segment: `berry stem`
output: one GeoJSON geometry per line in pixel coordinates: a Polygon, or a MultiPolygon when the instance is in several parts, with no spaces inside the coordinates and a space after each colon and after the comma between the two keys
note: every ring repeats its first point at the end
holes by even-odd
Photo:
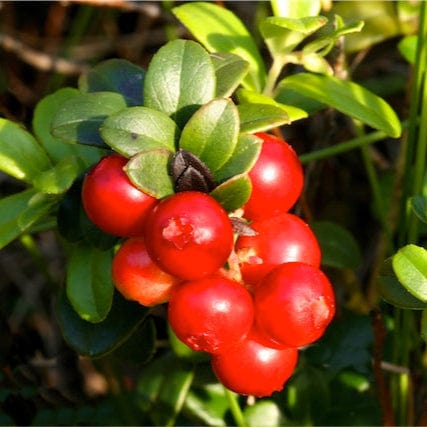
{"type": "Polygon", "coordinates": [[[241,427],[248,427],[248,424],[245,418],[240,406],[238,402],[238,395],[225,387],[224,386],[224,391],[226,396],[229,403],[229,407],[233,417],[236,423],[236,426],[241,427]]]}

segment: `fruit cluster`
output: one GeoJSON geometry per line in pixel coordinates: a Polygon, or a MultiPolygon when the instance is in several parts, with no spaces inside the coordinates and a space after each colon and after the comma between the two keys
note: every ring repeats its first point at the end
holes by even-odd
{"type": "Polygon", "coordinates": [[[157,200],[134,186],[124,171],[127,159],[116,153],[105,157],[85,176],[82,192],[83,205],[90,219],[103,231],[126,238],[116,253],[113,261],[112,274],[114,285],[125,297],[149,307],[168,301],[168,321],[176,336],[193,350],[210,353],[212,368],[218,378],[227,388],[244,395],[267,396],[281,389],[292,374],[297,363],[299,349],[319,339],[334,316],[335,302],[332,286],[320,268],[321,254],[318,242],[307,223],[290,211],[302,192],[304,178],[302,167],[292,147],[284,141],[266,133],[258,133],[262,146],[259,157],[249,173],[252,189],[249,201],[237,212],[229,213],[209,194],[210,184],[205,174],[197,173],[197,158],[185,154],[191,161],[179,169],[179,158],[175,163],[178,172],[173,172],[176,191],[173,195],[157,200]],[[196,190],[202,181],[206,191],[196,190]]]}

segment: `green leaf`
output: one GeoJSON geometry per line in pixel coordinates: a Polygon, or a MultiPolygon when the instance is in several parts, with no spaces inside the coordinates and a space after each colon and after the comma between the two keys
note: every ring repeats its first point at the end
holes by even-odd
{"type": "Polygon", "coordinates": [[[416,60],[416,55],[418,39],[418,35],[410,35],[405,37],[400,40],[397,46],[398,46],[399,51],[406,60],[411,64],[415,64],[416,60]]]}
{"type": "Polygon", "coordinates": [[[238,104],[238,108],[240,119],[240,131],[249,133],[254,132],[266,131],[279,126],[290,123],[287,112],[280,106],[263,103],[259,104],[251,103],[238,104]]]}
{"type": "Polygon", "coordinates": [[[245,418],[248,422],[248,427],[257,427],[262,425],[264,427],[279,427],[284,425],[285,418],[279,407],[277,403],[270,399],[264,399],[258,401],[254,404],[250,406],[246,406],[244,412],[245,418]]]}
{"type": "Polygon", "coordinates": [[[21,233],[25,231],[21,226],[18,221],[20,215],[28,206],[32,197],[36,194],[36,190],[34,188],[30,188],[0,199],[0,249],[18,237],[21,233]]]}
{"type": "Polygon", "coordinates": [[[158,199],[165,197],[174,193],[173,182],[169,172],[169,168],[172,152],[166,149],[155,149],[142,151],[130,159],[125,168],[127,174],[134,185],[146,193],[158,199]]]}
{"type": "Polygon", "coordinates": [[[216,97],[230,97],[242,81],[249,69],[249,63],[238,56],[230,53],[225,52],[225,53],[211,53],[211,59],[215,69],[217,85],[216,92],[216,97]]]}
{"type": "Polygon", "coordinates": [[[73,155],[64,158],[56,164],[53,168],[41,173],[33,179],[33,186],[42,193],[53,194],[63,194],[73,183],[73,182],[80,172],[80,167],[78,159],[73,155]]]}
{"type": "Polygon", "coordinates": [[[214,98],[216,89],[216,80],[214,67],[207,51],[195,41],[178,39],[170,42],[159,49],[152,59],[146,73],[144,89],[144,100],[145,106],[162,112],[172,117],[181,129],[194,112],[202,105],[214,98]]]}
{"type": "Polygon", "coordinates": [[[213,173],[224,165],[231,156],[237,142],[239,130],[239,117],[237,108],[231,100],[227,99],[214,99],[200,108],[191,118],[187,123],[183,130],[179,143],[180,148],[190,151],[202,160],[213,173]]]}
{"type": "Polygon", "coordinates": [[[96,323],[103,321],[106,317],[111,307],[113,296],[114,288],[111,276],[111,267],[113,254],[111,250],[106,251],[102,251],[86,244],[76,244],[73,249],[67,266],[66,289],[67,296],[72,306],[81,318],[89,322],[96,323]]]}
{"type": "Polygon", "coordinates": [[[427,223],[427,197],[422,195],[418,195],[411,198],[410,199],[410,205],[413,211],[416,215],[423,223],[427,223]]]}
{"type": "Polygon", "coordinates": [[[328,19],[322,16],[307,16],[302,18],[280,17],[269,17],[262,21],[260,25],[260,30],[273,58],[291,53],[304,39],[315,32],[327,23],[328,19]]]}
{"type": "Polygon", "coordinates": [[[51,164],[47,154],[32,135],[18,124],[0,117],[0,170],[13,177],[31,184],[33,179],[41,172],[50,168],[51,164]]]}
{"type": "Polygon", "coordinates": [[[344,81],[332,76],[327,76],[304,73],[300,73],[287,77],[281,81],[280,86],[289,88],[303,95],[330,106],[376,129],[384,131],[388,136],[396,138],[400,136],[401,132],[401,124],[395,112],[386,101],[356,83],[348,81],[344,81]]]}
{"type": "Polygon", "coordinates": [[[307,97],[298,92],[292,90],[291,86],[283,86],[279,85],[277,88],[276,94],[274,98],[276,102],[284,106],[291,119],[292,116],[292,109],[296,109],[297,116],[294,120],[307,117],[312,114],[316,113],[316,112],[326,108],[326,105],[312,98],[307,97]],[[304,112],[305,116],[302,114],[299,112],[304,112]]]}
{"type": "Polygon", "coordinates": [[[44,217],[48,216],[59,201],[58,196],[39,193],[40,192],[36,192],[28,201],[28,202],[24,208],[20,213],[17,219],[18,226],[22,231],[27,230],[32,226],[38,221],[44,217]]]}
{"type": "Polygon", "coordinates": [[[83,92],[101,92],[105,91],[112,92],[116,92],[124,96],[128,106],[135,106],[143,104],[143,85],[145,70],[142,68],[124,59],[118,58],[113,58],[104,61],[96,65],[85,74],[81,75],[78,83],[79,89],[83,92]]]}
{"type": "Polygon", "coordinates": [[[421,301],[409,293],[400,283],[393,271],[391,259],[387,259],[378,278],[378,290],[384,300],[392,305],[403,309],[420,310],[427,308],[427,303],[421,301]]]}
{"type": "Polygon", "coordinates": [[[137,106],[128,108],[112,115],[105,120],[100,129],[101,135],[105,142],[112,148],[126,157],[131,157],[141,151],[156,148],[165,148],[171,151],[175,150],[176,145],[179,134],[179,130],[174,121],[167,115],[159,111],[144,107],[137,106]]]}
{"type": "Polygon", "coordinates": [[[214,176],[215,180],[219,183],[226,181],[236,175],[239,175],[249,171],[253,166],[258,158],[261,148],[262,140],[254,135],[248,134],[240,134],[232,155],[229,159],[219,170],[215,171],[214,176]]]}
{"type": "Polygon", "coordinates": [[[82,162],[82,170],[97,162],[102,155],[102,151],[94,147],[80,145],[70,144],[60,139],[53,136],[51,132],[52,120],[56,113],[65,101],[81,94],[77,89],[65,87],[60,89],[53,93],[48,95],[40,100],[35,107],[32,123],[34,133],[39,142],[47,152],[50,157],[54,162],[58,162],[71,155],[76,155],[82,162]]]}
{"type": "Polygon", "coordinates": [[[97,323],[88,322],[82,319],[75,311],[71,305],[66,295],[65,290],[59,294],[57,309],[57,316],[63,337],[66,341],[78,354],[95,358],[103,356],[114,350],[128,339],[139,326],[149,313],[149,309],[135,302],[125,300],[117,291],[114,295],[112,307],[104,321],[97,323]]]}
{"type": "Polygon", "coordinates": [[[235,176],[224,182],[215,188],[210,194],[213,197],[220,203],[227,212],[232,212],[244,205],[250,197],[252,186],[250,179],[246,174],[235,176]]]}
{"type": "Polygon", "coordinates": [[[126,100],[122,95],[112,92],[96,92],[92,93],[85,93],[71,98],[64,102],[59,108],[52,121],[52,134],[56,137],[68,142],[95,146],[104,148],[106,146],[100,135],[99,129],[106,118],[116,112],[126,108],[126,100]]]}
{"type": "Polygon", "coordinates": [[[318,240],[322,251],[322,265],[339,268],[348,268],[353,269],[359,266],[362,259],[360,249],[358,244],[350,232],[345,228],[335,223],[327,221],[318,221],[311,224],[310,225],[318,240]]]}
{"type": "Polygon", "coordinates": [[[393,269],[400,283],[405,287],[407,291],[415,297],[424,302],[427,302],[427,250],[419,246],[413,244],[409,244],[399,249],[396,254],[392,258],[392,263],[393,269]]]}
{"type": "Polygon", "coordinates": [[[274,16],[278,16],[292,18],[301,18],[310,16],[314,16],[319,14],[321,9],[321,0],[271,0],[271,4],[274,16]]]}
{"type": "Polygon", "coordinates": [[[239,56],[249,63],[249,71],[242,82],[243,86],[249,89],[257,91],[261,91],[264,86],[266,77],[266,73],[263,59],[251,34],[241,21],[234,13],[227,9],[211,3],[205,2],[190,2],[171,9],[173,13],[184,26],[186,26],[196,39],[201,43],[211,52],[228,52],[239,56]]]}
{"type": "Polygon", "coordinates": [[[297,107],[291,105],[287,105],[283,103],[276,102],[272,97],[268,96],[252,91],[245,89],[239,89],[237,92],[237,97],[239,101],[239,104],[251,103],[254,104],[263,104],[272,105],[282,109],[287,115],[289,123],[304,118],[308,117],[307,112],[297,107]]]}

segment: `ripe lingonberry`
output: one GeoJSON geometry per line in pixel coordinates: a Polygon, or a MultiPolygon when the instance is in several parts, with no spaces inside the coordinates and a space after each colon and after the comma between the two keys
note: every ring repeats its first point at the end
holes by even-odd
{"type": "Polygon", "coordinates": [[[128,159],[118,154],[113,154],[103,157],[88,173],[84,179],[82,190],[82,200],[84,208],[90,220],[102,230],[115,236],[126,237],[141,236],[148,211],[157,203],[156,199],[135,187],[129,179],[124,170],[128,159]]]}
{"type": "Polygon", "coordinates": [[[147,248],[150,255],[165,271],[182,279],[190,280],[204,277],[216,272],[227,260],[232,250],[234,237],[232,225],[227,213],[217,201],[207,194],[195,191],[184,191],[173,195],[163,200],[153,209],[148,218],[145,236],[147,248]]]}
{"type": "Polygon", "coordinates": [[[270,396],[273,392],[282,390],[286,382],[291,376],[296,366],[298,358],[298,349],[290,347],[274,348],[266,346],[256,330],[252,329],[247,336],[233,347],[230,351],[212,356],[211,361],[212,369],[221,383],[234,392],[244,395],[253,395],[257,397],[261,397],[270,396]]]}
{"type": "Polygon", "coordinates": [[[125,298],[136,301],[145,306],[153,306],[168,301],[172,287],[179,283],[179,279],[164,272],[153,261],[147,253],[145,244],[143,238],[130,238],[124,242],[114,256],[112,266],[112,277],[114,285],[117,289],[125,298]]]}
{"type": "Polygon", "coordinates": [[[319,268],[300,262],[291,262],[282,264],[271,271],[256,288],[254,293],[255,315],[255,323],[258,330],[267,338],[280,345],[298,347],[304,346],[314,342],[322,336],[335,314],[335,298],[333,289],[327,277],[319,268]]]}
{"type": "Polygon", "coordinates": [[[253,168],[249,171],[249,175],[252,185],[252,190],[250,198],[244,206],[244,217],[251,220],[267,218],[279,213],[288,211],[296,202],[302,192],[304,179],[303,170],[302,166],[293,148],[286,142],[271,135],[263,133],[255,134],[263,140],[260,154],[253,168]]]}
{"type": "Polygon", "coordinates": [[[171,327],[178,338],[193,350],[211,353],[218,353],[226,351],[233,346],[247,334],[253,324],[254,316],[252,295],[239,283],[218,275],[214,275],[202,279],[184,282],[173,288],[170,296],[168,310],[168,319],[171,327]]]}
{"type": "Polygon", "coordinates": [[[253,236],[241,236],[237,239],[235,247],[238,258],[243,279],[248,285],[255,285],[270,271],[278,265],[286,262],[299,261],[318,267],[321,261],[321,251],[316,237],[308,224],[296,215],[289,213],[284,213],[273,217],[262,220],[253,221],[250,226],[257,234],[253,236]]]}

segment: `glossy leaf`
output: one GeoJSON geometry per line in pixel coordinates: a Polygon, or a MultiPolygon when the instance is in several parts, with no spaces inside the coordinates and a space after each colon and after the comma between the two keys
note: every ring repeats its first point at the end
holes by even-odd
{"type": "Polygon", "coordinates": [[[19,222],[19,216],[28,206],[32,197],[36,194],[36,190],[33,187],[0,199],[0,249],[2,248],[19,236],[19,235],[27,229],[23,228],[19,222]]]}
{"type": "Polygon", "coordinates": [[[291,105],[287,105],[283,103],[276,102],[274,98],[264,95],[263,94],[245,89],[239,89],[237,92],[237,97],[239,101],[239,104],[251,103],[254,104],[263,104],[272,105],[277,107],[283,110],[287,115],[289,122],[290,123],[297,120],[308,117],[307,112],[300,108],[291,105]]]}
{"type": "Polygon", "coordinates": [[[244,205],[246,203],[250,196],[252,188],[251,182],[248,176],[244,174],[240,175],[237,175],[224,182],[215,188],[210,194],[213,197],[222,205],[227,212],[232,212],[244,205]]]}
{"type": "Polygon", "coordinates": [[[67,100],[60,106],[52,121],[52,132],[54,136],[68,142],[102,147],[106,146],[100,135],[99,129],[106,118],[110,115],[125,108],[126,106],[126,100],[122,95],[112,92],[95,92],[93,93],[85,93],[67,100]]]}
{"type": "Polygon", "coordinates": [[[173,13],[183,25],[187,27],[194,37],[201,43],[211,52],[228,52],[239,56],[249,63],[249,71],[242,82],[244,87],[257,91],[261,91],[265,83],[266,73],[263,60],[255,42],[249,31],[238,17],[234,13],[227,9],[208,2],[190,2],[171,9],[173,13]]]}
{"type": "Polygon", "coordinates": [[[408,292],[399,281],[394,273],[392,266],[391,259],[385,261],[382,271],[378,278],[378,290],[382,298],[387,302],[392,305],[403,309],[420,310],[427,308],[427,303],[421,301],[408,292]]]}
{"type": "Polygon", "coordinates": [[[340,268],[348,268],[353,269],[359,266],[362,258],[359,246],[352,234],[345,228],[335,223],[327,221],[318,221],[310,224],[310,225],[318,240],[321,247],[322,255],[322,265],[340,268]]]}
{"type": "Polygon", "coordinates": [[[216,97],[230,97],[241,83],[249,69],[249,63],[238,56],[230,53],[224,52],[226,53],[212,53],[211,58],[215,69],[217,85],[216,92],[216,97]]]}
{"type": "Polygon", "coordinates": [[[215,99],[203,106],[196,112],[187,123],[183,130],[179,143],[180,148],[190,151],[203,161],[213,173],[224,165],[231,156],[237,142],[239,130],[239,116],[237,108],[231,100],[222,98],[215,99]]]}
{"type": "Polygon", "coordinates": [[[163,112],[172,117],[181,129],[194,112],[202,105],[214,98],[216,89],[216,80],[214,67],[207,51],[199,44],[190,40],[177,39],[168,43],[159,49],[152,59],[146,73],[144,88],[144,106],[163,112]]]}
{"type": "Polygon", "coordinates": [[[327,18],[322,16],[307,16],[299,18],[283,17],[269,17],[262,21],[260,26],[260,30],[273,58],[282,55],[291,53],[304,39],[318,30],[328,22],[327,18]]]}
{"type": "Polygon", "coordinates": [[[262,140],[254,135],[248,134],[240,134],[232,155],[226,163],[218,170],[214,174],[215,179],[219,183],[223,182],[236,175],[242,174],[249,171],[253,166],[258,158],[261,148],[262,140]]]}
{"type": "Polygon", "coordinates": [[[35,224],[40,220],[50,215],[59,201],[58,196],[40,193],[36,192],[28,201],[24,209],[22,210],[17,218],[17,223],[18,227],[22,230],[26,230],[35,224]]]}
{"type": "Polygon", "coordinates": [[[401,248],[397,252],[392,258],[393,269],[399,281],[409,293],[423,302],[427,302],[427,250],[419,246],[413,244],[409,244],[401,248]]]}
{"type": "Polygon", "coordinates": [[[91,165],[97,162],[103,153],[103,151],[95,147],[72,144],[66,142],[52,135],[51,130],[53,118],[63,103],[72,98],[81,95],[77,89],[67,87],[59,89],[55,92],[44,97],[38,102],[35,108],[32,123],[34,133],[39,142],[47,152],[50,157],[54,162],[58,162],[71,155],[77,156],[82,161],[82,169],[91,165]]]}
{"type": "Polygon", "coordinates": [[[303,95],[330,106],[352,117],[373,128],[384,131],[388,136],[396,138],[400,136],[401,132],[401,124],[396,114],[387,102],[363,87],[353,82],[348,81],[344,81],[332,76],[326,76],[304,73],[300,73],[287,77],[281,81],[280,86],[289,88],[303,95]]]}
{"type": "Polygon", "coordinates": [[[78,84],[79,88],[82,92],[104,92],[102,91],[116,92],[124,96],[128,105],[131,106],[143,105],[143,85],[145,70],[142,68],[122,58],[113,58],[104,61],[96,65],[86,73],[80,76],[78,84]]]}
{"type": "Polygon", "coordinates": [[[292,18],[301,18],[309,16],[313,16],[318,15],[321,9],[321,0],[271,0],[272,9],[275,16],[287,17],[292,18]]]}
{"type": "Polygon", "coordinates": [[[66,290],[67,296],[72,306],[81,318],[89,322],[97,323],[105,319],[111,307],[114,289],[111,276],[112,251],[102,251],[86,244],[76,244],[73,249],[67,265],[66,290]]]}
{"type": "Polygon", "coordinates": [[[250,133],[264,131],[290,123],[287,112],[280,106],[263,103],[259,104],[251,103],[243,103],[238,105],[238,108],[240,120],[240,131],[250,133]]]}
{"type": "Polygon", "coordinates": [[[33,179],[33,186],[42,193],[53,194],[62,194],[71,186],[81,170],[78,158],[73,155],[61,159],[53,168],[41,173],[33,179]]]}
{"type": "Polygon", "coordinates": [[[41,172],[50,168],[51,163],[44,149],[30,133],[18,124],[0,117],[0,170],[13,177],[26,182],[31,183],[36,176],[41,172]]]}
{"type": "Polygon", "coordinates": [[[58,299],[57,310],[57,317],[63,336],[66,341],[78,354],[95,358],[103,356],[114,350],[126,341],[139,326],[148,314],[150,309],[144,307],[137,303],[126,300],[117,292],[114,295],[112,307],[107,316],[102,322],[97,323],[93,323],[85,321],[75,312],[68,299],[65,292],[61,292],[58,299]]]}
{"type": "Polygon", "coordinates": [[[112,148],[116,151],[127,157],[131,157],[141,151],[156,148],[165,148],[174,151],[179,134],[179,130],[173,120],[167,115],[159,111],[144,107],[137,106],[125,109],[113,114],[104,121],[100,130],[103,140],[112,148]]]}
{"type": "Polygon", "coordinates": [[[136,156],[132,157],[126,165],[125,169],[132,183],[143,191],[157,198],[162,198],[174,193],[173,182],[169,170],[172,152],[166,149],[153,149],[139,152],[136,156]]]}

